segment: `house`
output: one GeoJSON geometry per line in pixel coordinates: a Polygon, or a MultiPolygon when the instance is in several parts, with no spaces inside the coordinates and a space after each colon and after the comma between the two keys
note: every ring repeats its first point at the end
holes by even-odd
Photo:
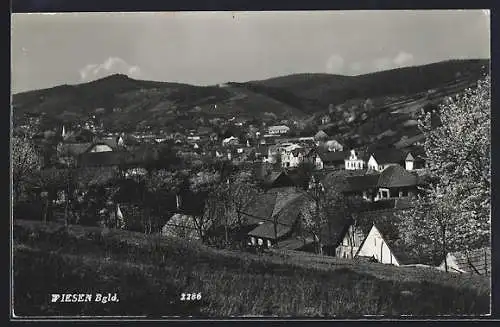
{"type": "Polygon", "coordinates": [[[373,202],[386,199],[411,197],[417,194],[418,186],[427,183],[427,179],[425,175],[419,176],[418,174],[408,171],[399,165],[392,165],[380,172],[370,173],[358,176],[350,176],[346,178],[346,187],[343,192],[347,195],[355,195],[360,196],[367,201],[373,202]]]}
{"type": "Polygon", "coordinates": [[[305,148],[296,144],[292,144],[286,143],[279,146],[277,150],[281,156],[281,161],[282,167],[297,167],[304,159],[306,152],[305,148]]]}
{"type": "Polygon", "coordinates": [[[360,196],[366,201],[377,201],[379,192],[378,183],[380,176],[379,174],[365,174],[358,176],[350,176],[346,178],[345,188],[343,189],[343,193],[347,196],[360,196]]]}
{"type": "Polygon", "coordinates": [[[374,259],[380,263],[398,266],[412,263],[407,257],[404,252],[398,247],[397,242],[393,242],[392,238],[384,237],[384,232],[380,230],[381,229],[374,224],[361,244],[355,256],[356,257],[366,257],[374,259]]]}
{"type": "Polygon", "coordinates": [[[345,169],[348,170],[360,170],[365,169],[366,166],[365,153],[360,151],[356,151],[355,149],[351,150],[349,155],[345,160],[345,169]]]}
{"type": "Polygon", "coordinates": [[[322,130],[319,130],[314,136],[315,141],[319,141],[320,142],[325,141],[327,140],[329,136],[322,130]]]}
{"type": "Polygon", "coordinates": [[[249,226],[254,224],[255,228],[248,232],[248,246],[270,248],[287,239],[291,239],[298,236],[302,235],[300,216],[300,209],[311,201],[310,197],[304,192],[292,187],[284,187],[270,190],[265,193],[256,195],[243,210],[243,218],[249,226]]]}
{"type": "Polygon", "coordinates": [[[448,267],[448,272],[463,273],[468,273],[487,276],[491,275],[491,247],[482,247],[484,248],[470,250],[466,250],[448,253],[442,263],[438,267],[439,270],[445,271],[445,260],[448,267]]]}
{"type": "Polygon", "coordinates": [[[275,126],[270,126],[268,129],[268,133],[272,135],[278,135],[287,134],[290,130],[290,128],[288,126],[284,125],[277,125],[275,126]]]}
{"type": "Polygon", "coordinates": [[[331,122],[331,119],[329,115],[325,115],[323,116],[322,116],[320,120],[322,125],[323,125],[327,124],[331,122]]]}
{"type": "MultiPolygon", "coordinates": [[[[408,153],[398,149],[383,149],[385,150],[380,150],[372,152],[369,157],[367,164],[367,169],[377,171],[381,171],[388,167],[392,165],[400,165],[405,166],[408,153]]],[[[410,156],[407,158],[411,160],[414,158],[410,156]]],[[[413,168],[412,164],[407,167],[413,168]]]]}
{"type": "Polygon", "coordinates": [[[353,259],[357,253],[366,236],[358,226],[354,223],[355,222],[351,220],[343,226],[344,227],[339,236],[339,241],[337,244],[335,251],[335,256],[340,258],[349,259],[353,259]]]}
{"type": "Polygon", "coordinates": [[[329,152],[321,151],[314,155],[314,163],[316,168],[320,170],[327,168],[333,168],[340,169],[345,167],[345,159],[349,153],[342,151],[329,152]]]}
{"type": "Polygon", "coordinates": [[[386,199],[398,197],[407,197],[416,195],[417,191],[417,186],[421,180],[418,175],[410,172],[398,165],[393,165],[382,171],[379,177],[377,185],[379,189],[378,198],[376,199],[386,199]]]}

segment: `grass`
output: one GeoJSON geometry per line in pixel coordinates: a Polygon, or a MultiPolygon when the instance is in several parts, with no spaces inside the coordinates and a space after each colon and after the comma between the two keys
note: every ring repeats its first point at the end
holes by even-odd
{"type": "Polygon", "coordinates": [[[378,264],[360,263],[316,256],[302,256],[277,254],[259,255],[223,250],[215,250],[196,243],[187,243],[180,240],[123,231],[77,226],[64,227],[57,224],[17,220],[14,225],[14,309],[17,316],[120,315],[219,317],[246,316],[313,317],[358,317],[364,314],[394,316],[408,314],[421,316],[446,315],[476,315],[489,313],[490,293],[490,280],[476,276],[454,275],[423,268],[399,268],[378,264]],[[74,293],[118,293],[119,302],[103,304],[91,302],[85,303],[49,303],[50,293],[74,293]],[[198,301],[180,301],[181,293],[201,293],[202,299],[198,301]]]}

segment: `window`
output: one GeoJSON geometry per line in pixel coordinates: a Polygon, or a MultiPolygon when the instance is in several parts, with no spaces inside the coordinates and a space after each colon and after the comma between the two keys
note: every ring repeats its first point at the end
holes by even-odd
{"type": "Polygon", "coordinates": [[[381,189],[379,192],[380,194],[380,198],[389,198],[389,190],[385,189],[381,189]]]}
{"type": "Polygon", "coordinates": [[[260,237],[258,240],[258,245],[261,246],[263,245],[263,241],[260,237]]]}
{"type": "Polygon", "coordinates": [[[402,197],[407,197],[409,194],[408,190],[403,190],[400,192],[402,197]]]}
{"type": "Polygon", "coordinates": [[[269,249],[272,245],[270,240],[267,240],[267,246],[269,249]]]}
{"type": "Polygon", "coordinates": [[[255,237],[251,237],[251,244],[253,245],[257,244],[256,243],[255,237]]]}

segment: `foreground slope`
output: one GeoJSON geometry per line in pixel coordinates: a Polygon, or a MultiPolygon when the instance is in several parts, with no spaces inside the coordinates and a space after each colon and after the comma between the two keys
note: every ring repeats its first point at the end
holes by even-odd
{"type": "Polygon", "coordinates": [[[58,224],[19,220],[14,222],[14,305],[16,316],[47,315],[97,315],[198,316],[202,317],[233,316],[356,316],[364,314],[391,315],[410,314],[417,315],[456,314],[473,315],[489,313],[489,281],[480,277],[453,275],[427,268],[399,268],[377,264],[364,264],[332,259],[300,260],[278,256],[260,255],[211,249],[195,243],[190,244],[180,240],[94,227],[70,226],[66,228],[58,224]],[[93,303],[48,303],[50,293],[94,293],[118,293],[119,302],[103,304],[93,303]],[[196,301],[180,301],[181,293],[201,293],[201,299],[196,301]]]}

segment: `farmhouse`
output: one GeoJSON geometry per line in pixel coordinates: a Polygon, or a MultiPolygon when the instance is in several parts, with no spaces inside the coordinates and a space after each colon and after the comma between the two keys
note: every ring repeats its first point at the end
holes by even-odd
{"type": "Polygon", "coordinates": [[[393,242],[393,238],[383,236],[391,233],[390,232],[382,229],[374,224],[360,246],[355,256],[356,257],[367,257],[375,259],[378,262],[398,266],[411,263],[402,250],[397,246],[397,242],[393,242]]]}
{"type": "Polygon", "coordinates": [[[350,176],[346,178],[347,186],[343,192],[348,195],[360,196],[364,199],[371,202],[385,199],[402,198],[412,197],[417,194],[417,186],[426,183],[426,175],[420,176],[413,172],[408,171],[398,165],[389,166],[379,173],[369,173],[359,176],[350,176]]]}
{"type": "Polygon", "coordinates": [[[301,235],[300,220],[300,208],[305,205],[312,199],[304,192],[292,187],[285,187],[270,190],[263,194],[256,195],[243,211],[243,218],[247,221],[248,225],[255,225],[255,228],[248,232],[248,245],[258,247],[269,248],[286,239],[290,239],[295,237],[301,235]]]}

